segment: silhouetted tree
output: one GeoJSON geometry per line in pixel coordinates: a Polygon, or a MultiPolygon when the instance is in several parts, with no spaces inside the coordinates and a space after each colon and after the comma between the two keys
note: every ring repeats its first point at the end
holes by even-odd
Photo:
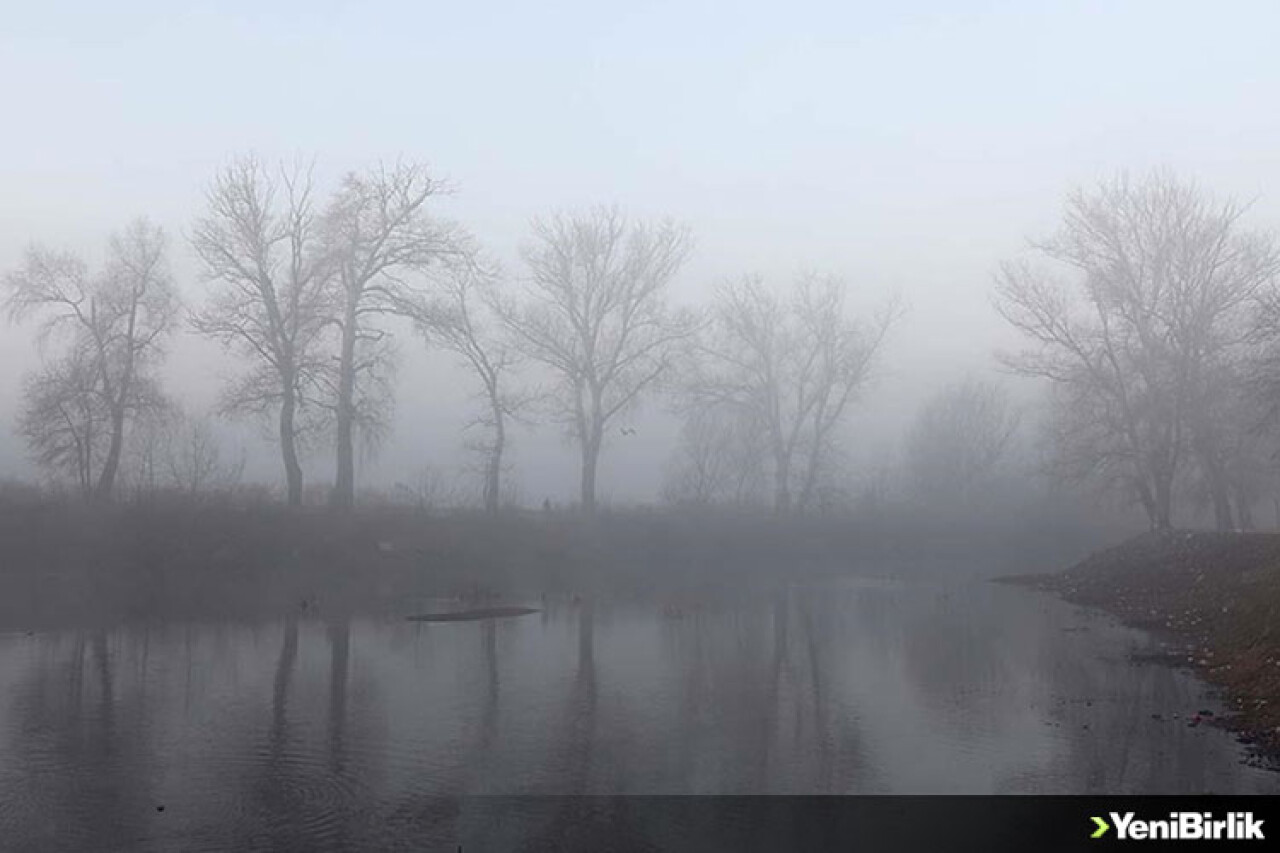
{"type": "Polygon", "coordinates": [[[134,499],[140,502],[157,493],[161,486],[166,484],[164,457],[172,433],[180,416],[180,409],[173,400],[165,400],[163,404],[139,413],[132,424],[123,454],[119,477],[120,485],[133,493],[134,499]]]}
{"type": "Polygon", "coordinates": [[[581,452],[581,505],[587,515],[595,511],[597,468],[608,426],[669,371],[678,344],[690,335],[696,324],[691,314],[667,307],[667,287],[690,254],[692,242],[689,230],[667,219],[656,224],[633,220],[615,208],[598,207],[584,213],[553,215],[533,222],[534,241],[523,252],[530,275],[523,303],[505,305],[501,314],[522,353],[553,371],[558,383],[549,400],[554,416],[566,423],[581,452]]]}
{"type": "Polygon", "coordinates": [[[1214,390],[1222,365],[1245,340],[1247,326],[1241,319],[1261,290],[1270,286],[1280,265],[1280,256],[1269,236],[1244,231],[1240,222],[1246,208],[1232,201],[1218,201],[1191,184],[1160,171],[1138,181],[1122,175],[1090,191],[1077,190],[1069,196],[1060,232],[1032,247],[1057,270],[1038,269],[1027,263],[1004,263],[997,277],[996,305],[1001,314],[1030,341],[1031,347],[1004,360],[1020,373],[1046,378],[1054,384],[1062,420],[1057,431],[1065,471],[1079,477],[1099,476],[1137,496],[1154,529],[1170,527],[1175,481],[1189,453],[1199,454],[1208,472],[1214,390]]]}
{"type": "Polygon", "coordinates": [[[818,494],[821,476],[835,449],[836,430],[857,393],[863,388],[889,331],[901,312],[896,299],[866,323],[848,317],[846,286],[838,277],[806,274],[799,277],[787,301],[768,291],[759,276],[748,276],[720,288],[709,328],[698,348],[685,388],[693,405],[725,405],[764,436],[772,466],[775,510],[783,513],[807,508],[818,494]]]}
{"type": "Polygon", "coordinates": [[[173,487],[191,497],[196,497],[213,491],[231,488],[239,482],[244,466],[243,456],[236,460],[226,460],[208,417],[179,413],[163,442],[163,458],[168,479],[173,487]]]}
{"type": "Polygon", "coordinates": [[[476,445],[483,458],[483,503],[487,512],[495,514],[499,511],[502,495],[502,477],[509,421],[519,416],[534,398],[532,394],[510,389],[510,375],[521,361],[519,351],[509,342],[494,308],[500,298],[500,283],[496,271],[482,266],[472,258],[459,258],[445,265],[443,274],[437,278],[436,293],[424,299],[415,299],[406,303],[405,308],[428,343],[441,346],[460,356],[468,368],[481,383],[485,412],[471,424],[483,427],[489,434],[476,445]]]}
{"type": "Polygon", "coordinates": [[[5,276],[6,306],[13,321],[38,313],[44,318],[42,337],[63,336],[69,349],[27,383],[27,406],[20,426],[42,466],[72,474],[85,494],[97,500],[109,500],[113,494],[129,424],[137,413],[159,403],[160,395],[153,372],[163,357],[163,344],[173,325],[178,304],[168,267],[164,231],[140,218],[110,239],[108,261],[99,274],[91,275],[85,263],[75,255],[35,246],[28,250],[22,268],[5,276]]]}
{"type": "Polygon", "coordinates": [[[928,501],[956,501],[970,498],[975,488],[984,484],[1005,457],[1020,420],[1019,412],[1012,406],[1004,389],[994,384],[970,378],[940,391],[925,404],[918,414],[907,437],[906,464],[908,479],[917,498],[928,501]]]}
{"type": "Polygon", "coordinates": [[[672,503],[700,506],[723,504],[742,506],[755,503],[765,488],[766,472],[763,464],[768,455],[764,434],[756,420],[742,417],[731,406],[694,404],[685,411],[678,445],[668,467],[663,488],[663,497],[672,503]]]}
{"type": "Polygon", "coordinates": [[[406,277],[458,251],[451,228],[427,214],[427,202],[444,189],[421,164],[398,164],[391,168],[380,167],[363,174],[349,172],[324,213],[323,228],[326,255],[335,275],[339,308],[337,316],[340,340],[333,386],[336,435],[336,475],[331,503],[346,508],[354,503],[355,476],[354,437],[358,427],[374,438],[385,423],[392,400],[389,383],[393,360],[388,331],[377,324],[378,316],[400,313],[413,291],[406,277]]]}
{"type": "Polygon", "coordinates": [[[248,370],[224,389],[221,406],[225,413],[256,415],[274,419],[285,471],[288,505],[301,505],[303,493],[303,473],[299,457],[299,444],[325,426],[326,411],[321,404],[321,377],[326,367],[325,334],[334,312],[312,201],[312,171],[297,165],[269,170],[251,156],[237,158],[215,176],[206,193],[206,212],[195,224],[190,241],[213,288],[203,307],[190,318],[195,331],[213,338],[252,363],[248,370]]]}
{"type": "Polygon", "coordinates": [[[66,356],[45,366],[24,381],[24,406],[19,417],[18,431],[26,441],[38,465],[45,470],[70,475],[83,499],[92,497],[101,459],[104,455],[110,433],[109,416],[100,394],[97,371],[84,353],[74,350],[66,356]]]}

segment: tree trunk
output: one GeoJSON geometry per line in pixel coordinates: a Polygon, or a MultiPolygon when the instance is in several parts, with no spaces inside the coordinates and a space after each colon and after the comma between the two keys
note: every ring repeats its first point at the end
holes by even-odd
{"type": "Polygon", "coordinates": [[[584,441],[582,451],[581,489],[580,498],[583,513],[589,516],[594,515],[596,510],[596,483],[597,467],[600,448],[600,440],[593,435],[584,441]]]}
{"type": "MultiPolygon", "coordinates": [[[[99,502],[108,502],[112,498],[123,445],[126,415],[126,406],[132,393],[134,372],[134,347],[139,295],[135,290],[130,308],[125,341],[127,346],[126,361],[119,385],[112,399],[111,416],[112,431],[107,456],[95,490],[95,499],[99,502]]],[[[106,374],[105,351],[99,351],[104,360],[99,369],[104,372],[102,378],[105,386],[109,387],[106,374]]]]}
{"type": "Polygon", "coordinates": [[[1221,532],[1229,531],[1234,529],[1233,517],[1230,500],[1224,490],[1216,487],[1212,489],[1212,500],[1214,508],[1215,522],[1216,529],[1221,532]]]}
{"type": "Polygon", "coordinates": [[[298,507],[302,504],[303,475],[296,448],[296,431],[295,427],[296,407],[296,397],[291,379],[287,382],[280,412],[279,435],[287,485],[287,506],[298,507]]]}
{"type": "Polygon", "coordinates": [[[790,457],[785,454],[776,454],[775,461],[775,492],[774,509],[777,514],[788,514],[791,509],[791,498],[789,486],[790,474],[790,457]]]}
{"type": "Polygon", "coordinates": [[[501,411],[495,407],[495,430],[494,443],[489,456],[486,474],[484,497],[485,509],[491,515],[496,515],[500,512],[501,494],[500,487],[502,462],[505,442],[505,427],[501,411]]]}
{"type": "Polygon", "coordinates": [[[1155,478],[1154,511],[1153,526],[1156,531],[1167,531],[1172,529],[1171,517],[1172,497],[1172,475],[1158,474],[1155,478]]]}
{"type": "Polygon", "coordinates": [[[336,471],[334,488],[331,497],[332,504],[336,507],[345,509],[354,506],[354,416],[356,317],[354,300],[349,300],[344,318],[339,366],[338,397],[336,403],[336,471]]]}
{"type": "Polygon", "coordinates": [[[1145,480],[1139,479],[1133,483],[1133,487],[1137,494],[1139,502],[1148,518],[1149,523],[1152,529],[1157,529],[1157,515],[1156,502],[1151,488],[1145,480]]]}
{"type": "Polygon", "coordinates": [[[1220,469],[1216,464],[1211,463],[1206,466],[1209,474],[1209,483],[1215,519],[1215,526],[1218,531],[1231,531],[1234,527],[1232,509],[1228,485],[1225,478],[1220,469]]]}
{"type": "MultiPolygon", "coordinates": [[[[77,452],[78,466],[77,474],[80,493],[81,498],[86,501],[91,499],[94,484],[92,470],[93,456],[92,451],[93,429],[91,423],[86,429],[84,440],[79,444],[77,452]]],[[[1280,519],[1280,510],[1278,510],[1278,519],[1280,519]]]]}
{"type": "Polygon", "coordinates": [[[112,414],[112,433],[106,459],[94,491],[94,501],[105,503],[111,500],[114,490],[114,483],[117,475],[122,450],[125,419],[124,406],[116,406],[112,414]]]}
{"type": "Polygon", "coordinates": [[[817,480],[819,468],[821,461],[821,441],[815,437],[815,445],[805,457],[805,467],[803,483],[796,505],[797,512],[802,515],[811,508],[814,495],[817,490],[817,480]]]}
{"type": "Polygon", "coordinates": [[[1236,519],[1241,530],[1247,531],[1251,531],[1255,529],[1255,521],[1253,513],[1253,506],[1252,502],[1244,493],[1243,489],[1237,488],[1235,504],[1236,508],[1236,519]]]}
{"type": "Polygon", "coordinates": [[[1236,528],[1231,516],[1231,491],[1226,474],[1222,473],[1222,467],[1211,447],[1205,446],[1201,452],[1201,463],[1204,467],[1204,478],[1208,483],[1208,493],[1213,504],[1213,526],[1220,530],[1230,530],[1236,528]]]}
{"type": "Polygon", "coordinates": [[[487,464],[483,497],[485,512],[491,516],[499,514],[500,508],[500,453],[495,449],[490,455],[487,464]]]}

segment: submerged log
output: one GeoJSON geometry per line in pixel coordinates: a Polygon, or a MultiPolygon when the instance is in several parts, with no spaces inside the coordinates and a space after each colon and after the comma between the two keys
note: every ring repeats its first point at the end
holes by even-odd
{"type": "Polygon", "coordinates": [[[405,618],[410,621],[436,622],[470,621],[520,616],[538,612],[537,608],[521,607],[498,607],[482,608],[440,613],[418,614],[410,615],[405,618]]]}

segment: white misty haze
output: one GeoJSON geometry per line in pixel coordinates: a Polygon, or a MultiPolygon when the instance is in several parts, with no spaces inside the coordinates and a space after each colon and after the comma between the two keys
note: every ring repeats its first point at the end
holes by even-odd
{"type": "MultiPolygon", "coordinates": [[[[169,230],[177,279],[188,302],[198,303],[202,289],[185,239],[213,171],[234,153],[253,150],[266,160],[314,155],[324,186],[342,171],[399,156],[425,160],[457,189],[436,210],[468,227],[516,275],[530,217],[552,209],[615,202],[640,216],[671,214],[693,227],[697,251],[676,282],[676,302],[702,304],[718,280],[753,270],[782,286],[803,267],[840,273],[854,285],[855,304],[869,309],[899,291],[910,308],[885,351],[877,382],[851,413],[848,444],[865,455],[892,452],[918,403],[941,384],[993,369],[992,349],[1012,342],[987,300],[995,264],[1056,224],[1065,191],[1122,169],[1170,168],[1216,191],[1258,201],[1249,219],[1254,226],[1280,226],[1280,61],[1272,43],[1280,11],[1271,3],[1080,2],[1022,3],[820,3],[364,2],[48,2],[6,8],[0,46],[0,269],[12,269],[32,240],[100,256],[109,232],[143,213],[169,230]]],[[[425,464],[448,468],[462,458],[470,376],[405,333],[395,427],[381,453],[360,470],[362,485],[388,485],[425,464]]],[[[636,436],[615,437],[605,453],[599,491],[617,501],[654,498],[676,430],[653,400],[635,418],[636,436]]],[[[517,434],[511,454],[527,501],[570,498],[577,483],[576,455],[551,426],[517,434]]],[[[37,363],[31,327],[0,326],[0,477],[34,475],[13,428],[24,374],[37,363]]],[[[196,409],[208,405],[232,363],[210,342],[177,335],[164,376],[175,396],[196,409]]],[[[275,451],[256,439],[249,447],[253,477],[279,480],[275,451]]],[[[312,476],[329,477],[331,453],[323,449],[308,460],[312,476]]]]}

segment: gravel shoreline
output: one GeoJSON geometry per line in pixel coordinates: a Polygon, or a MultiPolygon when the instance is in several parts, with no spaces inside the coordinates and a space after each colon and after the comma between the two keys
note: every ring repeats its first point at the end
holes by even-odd
{"type": "Polygon", "coordinates": [[[1106,610],[1128,625],[1149,630],[1168,640],[1170,653],[1162,662],[1190,667],[1206,681],[1223,690],[1227,704],[1235,711],[1223,719],[1189,718],[1187,725],[1221,724],[1233,731],[1258,759],[1273,766],[1280,760],[1280,534],[1170,532],[1146,534],[1094,554],[1061,573],[1001,578],[1002,582],[1013,583],[1051,592],[1072,603],[1106,610]]]}

